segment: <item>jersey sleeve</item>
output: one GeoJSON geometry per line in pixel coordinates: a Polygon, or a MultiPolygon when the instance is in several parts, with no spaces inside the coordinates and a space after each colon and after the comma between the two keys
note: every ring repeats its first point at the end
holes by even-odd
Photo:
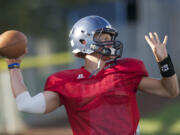
{"type": "Polygon", "coordinates": [[[63,81],[64,80],[60,78],[55,76],[56,75],[51,75],[51,77],[50,75],[46,81],[44,88],[45,91],[50,91],[58,93],[61,103],[62,105],[64,101],[63,100],[63,95],[61,93],[63,89],[63,83],[64,85],[63,81]]]}
{"type": "Polygon", "coordinates": [[[120,69],[122,70],[120,71],[126,74],[122,77],[125,78],[128,80],[124,85],[126,85],[126,90],[129,91],[133,90],[133,92],[136,92],[139,84],[142,78],[149,75],[148,74],[148,73],[144,64],[143,61],[139,60],[140,59],[130,58],[125,58],[127,59],[123,59],[119,64],[121,66],[119,67],[124,67],[120,69]]]}
{"type": "Polygon", "coordinates": [[[143,62],[143,61],[136,59],[133,61],[135,62],[133,68],[135,69],[133,69],[137,75],[144,76],[148,76],[148,73],[146,68],[143,62]]]}
{"type": "Polygon", "coordinates": [[[138,87],[138,86],[141,81],[143,77],[149,76],[146,68],[143,61],[136,59],[134,59],[132,63],[134,65],[130,65],[132,66],[132,69],[134,77],[132,78],[134,78],[135,90],[136,92],[138,87]]]}

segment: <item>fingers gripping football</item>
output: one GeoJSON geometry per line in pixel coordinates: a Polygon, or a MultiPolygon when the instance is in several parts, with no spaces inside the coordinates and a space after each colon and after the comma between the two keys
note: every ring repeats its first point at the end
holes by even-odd
{"type": "Polygon", "coordinates": [[[11,59],[7,58],[5,59],[8,65],[14,63],[21,63],[24,57],[28,52],[27,47],[25,50],[25,53],[20,56],[21,57],[16,58],[12,59],[14,58],[11,59]]]}
{"type": "Polygon", "coordinates": [[[161,42],[157,33],[155,31],[154,33],[150,32],[149,31],[149,35],[145,35],[145,38],[147,42],[151,48],[155,57],[157,62],[159,62],[166,58],[168,56],[166,46],[168,38],[168,37],[169,36],[165,35],[163,42],[161,42]]]}

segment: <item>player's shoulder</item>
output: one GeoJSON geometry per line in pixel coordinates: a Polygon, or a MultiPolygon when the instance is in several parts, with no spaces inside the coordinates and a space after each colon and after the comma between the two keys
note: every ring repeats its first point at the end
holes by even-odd
{"type": "Polygon", "coordinates": [[[135,58],[125,58],[117,60],[117,65],[126,66],[135,66],[144,64],[142,60],[135,58]]]}
{"type": "Polygon", "coordinates": [[[53,79],[63,80],[71,78],[74,76],[75,76],[82,71],[80,71],[81,69],[80,68],[78,69],[74,69],[64,70],[57,72],[56,72],[49,76],[49,78],[55,78],[53,79]]]}
{"type": "Polygon", "coordinates": [[[121,71],[127,72],[142,73],[142,72],[146,74],[147,74],[147,71],[145,66],[142,60],[135,58],[125,58],[117,60],[117,65],[116,63],[115,68],[120,70],[121,71]]]}

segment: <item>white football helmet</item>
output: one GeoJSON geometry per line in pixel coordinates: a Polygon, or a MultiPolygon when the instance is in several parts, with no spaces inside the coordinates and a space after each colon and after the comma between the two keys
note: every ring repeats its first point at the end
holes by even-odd
{"type": "Polygon", "coordinates": [[[120,41],[116,41],[116,38],[118,34],[115,29],[113,29],[111,25],[108,21],[103,18],[99,16],[91,15],[93,16],[88,16],[83,18],[76,22],[71,30],[69,35],[70,43],[72,47],[72,52],[75,54],[80,53],[80,52],[84,54],[90,54],[94,52],[97,52],[105,56],[116,56],[117,58],[121,57],[122,53],[123,47],[122,43],[120,41]],[[102,42],[95,40],[94,36],[97,32],[97,34],[107,33],[111,35],[112,36],[112,40],[110,41],[106,41],[102,42]],[[100,52],[99,49],[99,48],[102,48],[100,52]],[[107,48],[106,46],[112,46],[107,48]]]}

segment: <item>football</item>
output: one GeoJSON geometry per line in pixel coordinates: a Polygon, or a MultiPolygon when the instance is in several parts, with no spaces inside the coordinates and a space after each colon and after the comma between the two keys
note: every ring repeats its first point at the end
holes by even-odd
{"type": "Polygon", "coordinates": [[[25,51],[27,47],[27,38],[25,34],[19,31],[13,30],[9,30],[7,31],[6,31],[0,35],[0,56],[5,57],[12,59],[13,58],[17,58],[25,53],[25,51]]]}

